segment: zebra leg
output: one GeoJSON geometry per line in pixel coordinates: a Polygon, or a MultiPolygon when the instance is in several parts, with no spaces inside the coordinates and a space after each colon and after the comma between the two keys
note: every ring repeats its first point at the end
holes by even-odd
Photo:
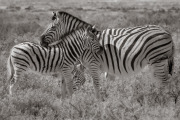
{"type": "Polygon", "coordinates": [[[16,81],[14,77],[10,80],[9,90],[9,94],[12,95],[12,89],[16,81]]]}
{"type": "Polygon", "coordinates": [[[15,90],[14,86],[15,88],[15,84],[20,77],[20,74],[24,71],[17,70],[16,69],[12,79],[10,81],[9,90],[9,94],[12,95],[13,91],[14,88],[15,90]]]}
{"type": "MultiPolygon", "coordinates": [[[[91,67],[90,69],[91,75],[93,79],[93,85],[95,90],[96,98],[101,101],[102,101],[102,98],[100,92],[100,82],[99,84],[100,80],[100,75],[98,71],[98,68],[93,68],[91,67]]],[[[93,66],[93,65],[92,64],[92,66],[93,66]]]]}
{"type": "Polygon", "coordinates": [[[162,85],[166,85],[168,82],[169,77],[168,68],[168,64],[167,60],[163,60],[158,62],[157,62],[153,64],[152,63],[153,70],[154,68],[153,75],[154,77],[160,80],[161,80],[162,85]]]}
{"type": "Polygon", "coordinates": [[[161,92],[166,94],[169,90],[165,88],[168,88],[169,79],[170,77],[169,73],[168,69],[169,71],[168,64],[168,60],[166,59],[167,60],[162,60],[152,64],[153,71],[153,75],[158,81],[159,79],[160,87],[159,85],[160,91],[161,92]]]}

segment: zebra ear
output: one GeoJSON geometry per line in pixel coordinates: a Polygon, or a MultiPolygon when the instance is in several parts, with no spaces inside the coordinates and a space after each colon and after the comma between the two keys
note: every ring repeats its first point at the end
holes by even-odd
{"type": "Polygon", "coordinates": [[[92,33],[94,33],[96,31],[95,26],[94,24],[92,27],[92,33]]]}
{"type": "Polygon", "coordinates": [[[95,29],[93,25],[93,27],[89,26],[88,26],[86,31],[88,31],[86,32],[90,34],[91,32],[91,35],[94,31],[95,29]]]}
{"type": "Polygon", "coordinates": [[[96,27],[96,25],[93,25],[92,29],[92,33],[96,35],[99,33],[99,32],[96,27]]]}
{"type": "Polygon", "coordinates": [[[96,26],[97,25],[93,25],[92,28],[92,30],[95,30],[96,26]]]}
{"type": "Polygon", "coordinates": [[[55,20],[57,17],[56,12],[53,11],[52,14],[53,14],[52,19],[53,20],[55,20]]]}

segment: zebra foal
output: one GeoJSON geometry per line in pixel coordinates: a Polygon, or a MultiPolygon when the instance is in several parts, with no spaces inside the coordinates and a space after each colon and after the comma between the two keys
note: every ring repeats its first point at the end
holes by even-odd
{"type": "MultiPolygon", "coordinates": [[[[80,64],[76,66],[75,64],[74,69],[72,72],[73,76],[72,81],[73,79],[73,86],[72,84],[73,92],[73,93],[79,90],[80,90],[80,89],[84,84],[86,80],[85,75],[85,67],[80,64]]],[[[61,83],[61,87],[62,95],[63,96],[65,97],[67,94],[66,85],[65,84],[65,80],[63,79],[61,83]]]]}
{"type": "MultiPolygon", "coordinates": [[[[55,45],[51,46],[47,48],[41,46],[30,42],[26,42],[16,45],[12,48],[8,59],[7,66],[7,77],[9,81],[10,84],[9,89],[9,93],[12,94],[12,89],[14,85],[19,78],[23,74],[29,69],[37,72],[43,74],[57,73],[60,74],[61,72],[65,80],[67,86],[72,86],[72,77],[71,73],[74,68],[74,63],[76,63],[81,55],[85,49],[93,49],[90,44],[94,44],[98,45],[99,41],[98,43],[96,36],[92,33],[93,29],[91,28],[85,28],[83,27],[73,31],[67,35],[62,38],[63,40],[55,45]],[[74,51],[71,50],[73,49],[74,51]]],[[[68,88],[68,94],[72,94],[72,89],[70,92],[68,88]]]]}

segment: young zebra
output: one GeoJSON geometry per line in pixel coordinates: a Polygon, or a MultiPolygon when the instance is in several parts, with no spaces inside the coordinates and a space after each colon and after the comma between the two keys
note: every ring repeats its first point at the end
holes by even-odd
{"type": "MultiPolygon", "coordinates": [[[[108,29],[102,31],[97,33],[100,39],[100,44],[104,47],[104,51],[101,55],[91,52],[93,51],[86,50],[83,55],[81,61],[86,68],[87,66],[90,70],[93,78],[97,98],[99,98],[99,76],[97,73],[101,65],[101,70],[113,74],[117,76],[128,76],[133,73],[138,72],[144,67],[148,65],[152,66],[153,70],[154,77],[162,81],[162,83],[166,83],[169,77],[173,73],[174,57],[174,44],[171,36],[169,32],[158,26],[154,25],[149,25],[145,26],[140,26],[132,28],[108,29]]],[[[67,13],[61,12],[57,12],[53,17],[55,23],[54,26],[59,26],[61,29],[49,37],[50,39],[45,40],[40,43],[46,43],[50,44],[58,40],[63,31],[60,30],[66,29],[64,31],[71,30],[72,28],[76,29],[76,21],[78,21],[78,24],[85,23],[77,18],[67,13]]],[[[49,33],[48,29],[45,33],[49,33]]]]}
{"type": "Polygon", "coordinates": [[[74,70],[72,71],[73,77],[73,91],[75,92],[80,89],[83,84],[84,86],[84,84],[86,80],[84,73],[85,75],[84,71],[85,73],[85,67],[81,64],[76,65],[78,66],[74,66],[74,70]]]}
{"type": "MultiPolygon", "coordinates": [[[[85,67],[83,65],[79,64],[77,65],[76,63],[74,66],[74,70],[72,72],[73,76],[72,81],[73,79],[73,86],[72,84],[73,88],[73,93],[79,90],[84,84],[86,80],[84,73],[85,75],[84,71],[85,73],[85,67]]],[[[61,85],[62,97],[63,95],[64,99],[67,94],[67,92],[65,82],[66,81],[62,80],[61,85]]]]}
{"type": "Polygon", "coordinates": [[[56,45],[45,48],[39,45],[29,42],[20,43],[20,44],[14,46],[11,50],[10,56],[9,56],[7,64],[7,70],[8,76],[7,76],[10,83],[9,92],[11,95],[12,93],[12,89],[17,80],[19,79],[21,75],[25,73],[28,69],[44,74],[57,73],[62,73],[62,74],[66,80],[65,79],[66,84],[68,87],[68,93],[71,97],[72,91],[72,77],[71,73],[74,68],[74,63],[76,63],[81,55],[85,49],[89,49],[94,50],[93,46],[96,46],[96,51],[100,42],[97,40],[97,36],[93,34],[94,29],[92,28],[88,28],[82,27],[70,33],[62,38],[62,42],[56,44],[56,45]]]}

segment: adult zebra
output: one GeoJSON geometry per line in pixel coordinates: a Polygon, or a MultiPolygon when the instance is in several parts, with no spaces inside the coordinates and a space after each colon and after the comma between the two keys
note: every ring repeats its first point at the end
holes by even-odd
{"type": "Polygon", "coordinates": [[[9,56],[7,65],[8,79],[10,83],[9,92],[11,95],[12,93],[12,89],[15,83],[21,75],[29,69],[41,73],[58,73],[62,72],[63,75],[66,79],[66,84],[69,89],[67,90],[71,97],[72,92],[71,88],[72,84],[71,79],[72,81],[72,77],[71,73],[74,68],[74,63],[76,63],[81,55],[85,49],[90,49],[94,50],[93,46],[97,51],[97,49],[99,45],[99,41],[97,40],[97,36],[93,34],[94,29],[89,27],[88,28],[82,27],[78,29],[73,31],[67,35],[62,38],[62,42],[57,43],[56,45],[45,48],[39,45],[29,42],[20,43],[20,44],[14,46],[11,50],[10,56],[9,56]]]}
{"type": "MultiPolygon", "coordinates": [[[[173,68],[174,62],[173,56],[174,52],[174,44],[171,37],[170,33],[169,33],[162,28],[158,26],[154,25],[148,25],[148,26],[120,29],[111,29],[103,30],[102,33],[98,33],[100,39],[100,43],[105,49],[102,55],[95,54],[88,50],[82,55],[82,63],[87,67],[92,69],[91,73],[95,74],[98,72],[96,71],[101,65],[101,70],[105,71],[112,74],[119,76],[124,75],[122,76],[129,75],[135,72],[139,72],[144,66],[149,65],[153,66],[154,72],[154,77],[161,80],[164,84],[168,78],[168,74],[172,75],[173,68]]],[[[61,21],[58,22],[59,19],[63,19],[63,16],[60,16],[58,11],[53,17],[56,23],[54,26],[65,26],[63,22],[61,21]]],[[[58,31],[54,32],[48,39],[49,43],[56,41],[62,31],[58,31]]],[[[96,91],[96,96],[99,91],[99,80],[98,75],[93,75],[94,84],[96,91]]],[[[72,19],[69,19],[73,21],[79,18],[74,17],[67,13],[66,14],[72,19]]],[[[40,42],[42,43],[46,41],[45,40],[40,42]]],[[[49,30],[46,31],[46,35],[49,30]]],[[[74,25],[68,23],[72,26],[74,25]]],[[[100,98],[99,96],[96,97],[100,98]]]]}
{"type": "MultiPolygon", "coordinates": [[[[85,50],[83,55],[82,55],[80,60],[86,68],[87,68],[91,67],[88,65],[95,65],[94,67],[101,68],[97,70],[99,70],[118,76],[128,76],[132,74],[133,73],[141,71],[141,69],[148,65],[153,69],[153,75],[157,80],[161,80],[163,88],[168,82],[170,75],[172,76],[173,72],[174,62],[174,44],[172,40],[171,35],[165,31],[157,29],[145,29],[147,30],[138,31],[133,33],[129,33],[125,35],[119,36],[105,35],[107,36],[103,38],[105,39],[100,39],[101,44],[105,48],[103,53],[100,55],[96,53],[93,53],[89,50],[85,50]]],[[[95,84],[99,84],[99,80],[98,82],[94,82],[95,84]]]]}

